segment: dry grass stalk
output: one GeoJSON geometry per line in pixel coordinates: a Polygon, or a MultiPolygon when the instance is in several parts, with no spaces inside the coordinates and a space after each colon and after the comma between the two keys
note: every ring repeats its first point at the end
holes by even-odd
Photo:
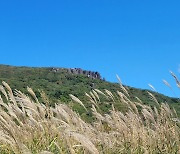
{"type": "Polygon", "coordinates": [[[82,107],[83,105],[83,107],[87,112],[87,109],[82,102],[83,101],[81,101],[76,97],[74,95],[70,94],[69,96],[76,102],[80,104],[82,107]]]}
{"type": "Polygon", "coordinates": [[[170,72],[170,73],[173,77],[175,80],[178,87],[180,88],[180,82],[177,76],[171,71],[170,72]]]}
{"type": "Polygon", "coordinates": [[[147,85],[151,88],[152,88],[153,91],[157,92],[155,88],[153,88],[155,87],[150,84],[147,85]]]}

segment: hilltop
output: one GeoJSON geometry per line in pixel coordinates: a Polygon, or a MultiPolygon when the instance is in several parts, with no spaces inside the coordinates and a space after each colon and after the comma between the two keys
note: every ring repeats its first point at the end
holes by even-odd
{"type": "MultiPolygon", "coordinates": [[[[54,105],[56,103],[72,103],[71,106],[81,114],[84,114],[80,106],[76,104],[74,105],[71,101],[69,94],[76,96],[86,104],[88,104],[88,99],[85,95],[85,93],[89,93],[92,89],[98,89],[103,91],[106,89],[112,92],[116,92],[117,90],[121,90],[118,83],[112,83],[104,80],[101,76],[99,72],[94,71],[90,71],[84,70],[80,68],[66,68],[46,67],[42,68],[38,67],[19,67],[3,65],[0,65],[0,82],[5,81],[10,85],[12,89],[16,89],[20,90],[25,93],[27,86],[31,87],[35,92],[38,98],[40,95],[40,91],[44,91],[47,95],[51,101],[50,105],[54,105]]],[[[129,93],[132,100],[134,100],[136,96],[144,102],[149,105],[153,105],[154,103],[150,98],[146,90],[134,88],[133,87],[125,86],[129,93]]],[[[157,98],[158,102],[167,103],[176,108],[177,111],[180,115],[180,105],[179,100],[175,98],[171,98],[155,92],[150,92],[157,98]]],[[[99,104],[103,112],[107,112],[111,105],[103,104],[99,104]]],[[[116,107],[123,110],[125,108],[118,104],[116,107]]]]}

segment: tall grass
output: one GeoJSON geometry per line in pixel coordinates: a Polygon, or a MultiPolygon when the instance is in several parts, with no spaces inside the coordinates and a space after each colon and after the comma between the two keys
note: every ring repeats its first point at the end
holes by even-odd
{"type": "MultiPolygon", "coordinates": [[[[169,154],[180,153],[180,124],[177,116],[175,110],[171,110],[168,104],[159,103],[154,96],[150,92],[149,95],[156,104],[153,108],[146,105],[139,99],[137,97],[137,101],[131,101],[127,89],[120,84],[122,92],[118,91],[116,95],[107,90],[103,92],[97,89],[93,90],[90,94],[86,94],[89,98],[92,106],[91,110],[96,120],[91,124],[82,120],[80,116],[65,104],[57,104],[53,107],[48,106],[48,100],[43,92],[42,94],[45,104],[40,103],[32,89],[28,87],[27,90],[30,93],[26,95],[18,90],[12,91],[10,87],[7,83],[3,82],[3,86],[0,86],[1,95],[0,100],[0,153],[22,153],[26,154],[37,153],[43,154],[58,153],[66,154],[85,153],[100,154],[135,153],[139,154],[148,153],[156,154],[157,153],[165,153],[169,154]],[[108,114],[101,114],[98,104],[100,100],[99,94],[113,101],[112,108],[108,114]],[[113,104],[119,102],[128,106],[128,111],[124,113],[116,110],[113,104]]],[[[86,111],[88,110],[84,104],[77,97],[70,95],[73,100],[81,105],[86,111]]]]}

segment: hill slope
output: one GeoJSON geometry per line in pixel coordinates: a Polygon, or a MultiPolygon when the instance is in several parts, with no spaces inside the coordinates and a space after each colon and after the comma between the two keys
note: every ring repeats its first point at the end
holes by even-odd
{"type": "MultiPolygon", "coordinates": [[[[21,67],[17,67],[4,65],[0,65],[0,82],[5,81],[10,85],[12,89],[17,89],[22,91],[26,93],[27,86],[31,87],[35,92],[37,96],[40,96],[39,90],[43,90],[48,96],[52,100],[51,102],[57,103],[61,101],[67,103],[71,101],[69,94],[73,94],[86,103],[87,102],[87,97],[85,97],[85,92],[88,93],[93,89],[96,88],[103,91],[105,89],[106,89],[112,92],[117,92],[115,91],[120,90],[120,86],[116,83],[112,83],[102,80],[99,73],[97,71],[98,77],[88,76],[87,70],[86,72],[81,71],[81,73],[73,72],[72,70],[63,68],[43,68],[21,67]]],[[[135,95],[147,104],[154,104],[154,102],[150,99],[148,94],[146,90],[143,90],[130,87],[126,87],[128,88],[131,99],[135,99],[135,95]]],[[[161,94],[156,93],[152,92],[159,102],[168,102],[171,106],[175,107],[180,116],[180,104],[178,99],[168,97],[161,94]]],[[[107,112],[111,105],[100,104],[102,111],[107,112]]],[[[76,105],[72,105],[74,109],[78,111],[81,115],[84,112],[80,106],[76,105]]],[[[122,109],[124,108],[120,105],[116,108],[122,109]]],[[[89,74],[93,75],[93,71],[89,74]]],[[[55,104],[50,104],[53,105],[55,104]]]]}

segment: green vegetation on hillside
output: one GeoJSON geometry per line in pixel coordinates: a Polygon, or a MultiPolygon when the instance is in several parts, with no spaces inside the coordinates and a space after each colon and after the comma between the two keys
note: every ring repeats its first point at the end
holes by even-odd
{"type": "MultiPolygon", "coordinates": [[[[87,77],[87,76],[68,73],[67,69],[61,69],[57,72],[52,71],[52,68],[42,68],[20,67],[8,66],[4,65],[0,65],[0,82],[5,81],[10,85],[12,89],[18,89],[25,93],[27,86],[31,87],[35,92],[35,93],[41,102],[40,91],[44,91],[47,95],[50,100],[51,100],[49,105],[53,106],[57,103],[64,102],[69,104],[76,111],[81,115],[88,119],[91,113],[85,113],[81,106],[77,104],[72,103],[71,99],[68,94],[72,94],[77,97],[82,101],[83,101],[88,108],[92,106],[88,104],[89,98],[84,93],[88,93],[94,89],[98,89],[102,91],[106,89],[112,92],[112,93],[116,93],[117,91],[121,91],[120,85],[116,83],[112,83],[108,82],[98,79],[92,79],[87,77]]],[[[146,90],[143,90],[130,87],[126,87],[129,93],[132,100],[136,100],[135,96],[139,98],[140,100],[146,104],[153,105],[155,104],[153,100],[151,100],[149,95],[146,90]]],[[[169,103],[171,107],[175,107],[180,116],[180,105],[179,100],[174,98],[170,98],[160,94],[152,92],[158,101],[158,102],[169,103]]],[[[104,104],[100,103],[101,112],[105,113],[109,111],[111,104],[109,103],[104,104]]],[[[126,107],[121,105],[120,106],[117,102],[116,107],[122,111],[126,111],[126,107]]],[[[102,97],[101,99],[104,101],[110,101],[102,97]]]]}

